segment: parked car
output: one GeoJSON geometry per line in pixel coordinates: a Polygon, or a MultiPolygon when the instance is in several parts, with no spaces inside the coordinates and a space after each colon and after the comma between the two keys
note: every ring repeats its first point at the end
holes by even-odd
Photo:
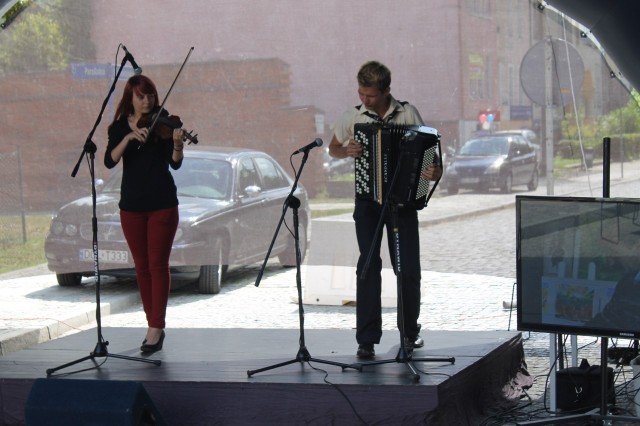
{"type": "Polygon", "coordinates": [[[494,134],[499,135],[519,135],[523,137],[528,140],[531,145],[536,153],[536,157],[538,162],[538,172],[542,171],[545,164],[545,159],[543,158],[542,147],[540,143],[539,139],[537,135],[533,130],[527,129],[515,129],[513,130],[502,130],[494,132],[494,134]]]}
{"type": "Polygon", "coordinates": [[[527,185],[529,190],[535,190],[538,185],[538,173],[536,153],[530,143],[520,135],[493,135],[471,139],[464,144],[449,163],[445,171],[445,185],[449,194],[457,194],[460,188],[469,188],[481,191],[485,191],[491,188],[500,188],[501,192],[510,193],[513,185],[527,185]]]}
{"type": "Polygon", "coordinates": [[[326,177],[331,178],[340,175],[351,173],[353,173],[355,169],[355,164],[353,158],[349,157],[345,158],[334,158],[329,155],[327,148],[323,154],[323,169],[326,177]]]}
{"type": "MultiPolygon", "coordinates": [[[[200,293],[214,294],[219,292],[225,273],[229,267],[252,264],[264,260],[282,214],[284,204],[291,190],[293,180],[273,158],[262,152],[245,149],[200,147],[186,150],[182,168],[172,172],[178,189],[180,221],[173,245],[170,261],[172,277],[178,280],[197,280],[200,293]]],[[[84,197],[62,207],[53,218],[45,243],[45,252],[49,269],[56,273],[58,283],[62,286],[80,285],[82,276],[94,276],[92,216],[92,197],[84,197]]],[[[96,201],[98,229],[99,267],[102,275],[121,277],[134,277],[133,260],[121,228],[118,204],[122,171],[120,167],[98,190],[96,201]]],[[[294,239],[289,229],[293,230],[293,208],[289,208],[285,222],[279,231],[271,252],[283,266],[297,265],[294,239]]],[[[303,261],[308,243],[310,212],[307,191],[299,184],[294,195],[302,202],[298,208],[300,251],[303,261]]]]}

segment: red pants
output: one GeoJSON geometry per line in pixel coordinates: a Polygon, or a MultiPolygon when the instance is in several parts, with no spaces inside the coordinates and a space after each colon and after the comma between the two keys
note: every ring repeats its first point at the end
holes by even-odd
{"type": "Polygon", "coordinates": [[[129,247],[133,257],[139,290],[148,326],[155,328],[165,328],[165,322],[166,310],[171,284],[169,268],[169,259],[179,219],[178,207],[148,212],[138,212],[120,211],[122,228],[129,247]]]}

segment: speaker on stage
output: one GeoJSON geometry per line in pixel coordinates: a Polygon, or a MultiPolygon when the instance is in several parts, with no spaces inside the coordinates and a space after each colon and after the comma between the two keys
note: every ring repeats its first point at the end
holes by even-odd
{"type": "Polygon", "coordinates": [[[160,425],[166,424],[141,383],[122,381],[56,379],[36,379],[33,384],[25,406],[25,426],[90,425],[121,425],[125,426],[160,425]]]}

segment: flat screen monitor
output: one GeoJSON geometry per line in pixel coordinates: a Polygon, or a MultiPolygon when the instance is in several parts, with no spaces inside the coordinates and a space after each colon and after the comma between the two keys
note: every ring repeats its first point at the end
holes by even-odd
{"type": "Polygon", "coordinates": [[[640,338],[640,199],[534,196],[516,196],[517,320],[519,330],[634,339],[640,338]]]}

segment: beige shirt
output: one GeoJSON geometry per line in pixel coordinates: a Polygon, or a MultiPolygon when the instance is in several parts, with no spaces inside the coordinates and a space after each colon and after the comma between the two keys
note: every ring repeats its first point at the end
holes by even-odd
{"type": "MultiPolygon", "coordinates": [[[[344,112],[341,116],[331,127],[337,139],[343,146],[347,145],[354,132],[354,125],[357,123],[372,123],[377,121],[372,117],[366,114],[368,113],[377,116],[374,112],[367,110],[363,105],[361,105],[344,112]]],[[[424,125],[424,122],[417,109],[412,105],[408,103],[402,104],[391,96],[391,102],[389,108],[382,119],[386,123],[409,125],[424,125]]]]}

